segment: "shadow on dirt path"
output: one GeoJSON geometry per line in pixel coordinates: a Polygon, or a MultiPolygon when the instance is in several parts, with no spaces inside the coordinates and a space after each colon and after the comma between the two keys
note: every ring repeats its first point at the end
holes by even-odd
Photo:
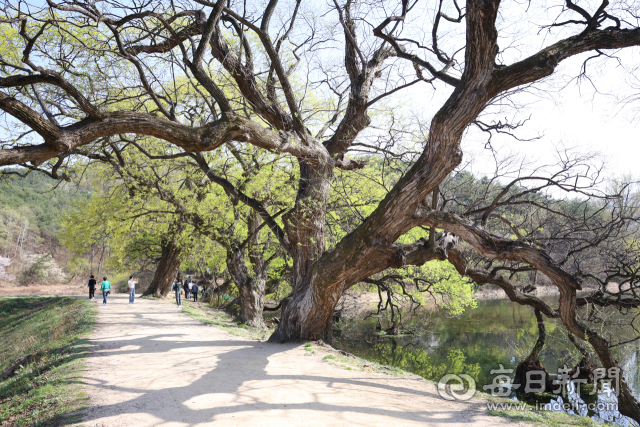
{"type": "Polygon", "coordinates": [[[450,426],[471,424],[478,426],[516,425],[509,420],[485,415],[483,401],[449,402],[439,397],[433,384],[420,379],[397,378],[389,375],[344,370],[321,362],[321,355],[308,355],[301,344],[274,344],[236,337],[219,329],[203,325],[183,314],[171,302],[138,300],[132,305],[128,304],[127,297],[114,295],[106,306],[99,303],[99,314],[96,328],[91,340],[92,348],[84,378],[90,400],[88,408],[82,412],[85,425],[90,426],[279,426],[391,426],[450,426]]]}

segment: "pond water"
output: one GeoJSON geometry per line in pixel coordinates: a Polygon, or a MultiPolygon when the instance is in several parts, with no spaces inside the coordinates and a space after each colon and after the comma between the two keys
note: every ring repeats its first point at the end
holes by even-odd
{"type": "MultiPolygon", "coordinates": [[[[515,370],[521,359],[528,355],[537,338],[537,322],[531,307],[518,305],[507,300],[479,301],[477,307],[469,310],[457,317],[447,317],[438,311],[422,309],[405,320],[405,325],[413,334],[390,336],[382,332],[389,326],[385,318],[370,317],[365,320],[363,314],[353,318],[342,318],[334,327],[333,346],[349,352],[357,356],[383,364],[394,366],[432,380],[438,381],[445,373],[466,373],[476,380],[478,390],[483,390],[483,386],[492,384],[496,375],[490,372],[501,368],[515,370]]],[[[572,369],[580,357],[576,349],[568,340],[564,328],[553,319],[545,321],[548,338],[540,359],[542,364],[553,377],[564,365],[572,369]]],[[[616,353],[628,383],[636,397],[640,397],[640,341],[629,345],[618,347],[616,353]]],[[[623,426],[635,425],[627,419],[609,411],[593,411],[582,408],[570,412],[615,422],[623,426]]],[[[564,401],[576,400],[581,403],[589,401],[588,397],[579,398],[568,394],[564,401]]],[[[543,403],[563,402],[561,397],[552,396],[543,403]]],[[[552,306],[557,305],[557,298],[551,297],[546,300],[552,306]]],[[[619,331],[624,336],[632,332],[619,331]]]]}

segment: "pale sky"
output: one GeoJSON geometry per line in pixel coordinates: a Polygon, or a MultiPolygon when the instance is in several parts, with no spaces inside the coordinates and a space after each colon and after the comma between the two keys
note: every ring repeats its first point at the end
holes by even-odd
{"type": "MultiPolygon", "coordinates": [[[[539,96],[528,95],[519,97],[520,102],[528,104],[518,112],[520,118],[531,117],[524,127],[515,132],[523,138],[541,135],[540,139],[528,142],[522,142],[506,136],[497,136],[492,139],[492,144],[501,156],[510,153],[524,156],[538,164],[550,163],[557,146],[571,147],[585,153],[590,151],[600,153],[606,163],[605,172],[609,177],[630,174],[640,180],[640,67],[640,48],[632,48],[620,53],[624,68],[612,59],[599,66],[595,63],[589,67],[589,76],[600,93],[596,93],[592,84],[583,80],[579,86],[570,80],[578,74],[585,55],[569,59],[560,66],[552,78],[538,86],[548,90],[539,96]],[[619,101],[635,94],[639,101],[625,104],[619,101]],[[636,69],[635,76],[632,70],[635,65],[636,69]]],[[[463,138],[464,161],[474,159],[472,171],[479,175],[492,173],[494,164],[489,150],[483,149],[487,134],[471,129],[463,138]]],[[[436,95],[427,86],[410,91],[411,102],[423,106],[426,118],[430,118],[444,102],[450,91],[440,85],[436,95]]],[[[496,119],[513,118],[513,110],[496,115],[496,119]]]]}

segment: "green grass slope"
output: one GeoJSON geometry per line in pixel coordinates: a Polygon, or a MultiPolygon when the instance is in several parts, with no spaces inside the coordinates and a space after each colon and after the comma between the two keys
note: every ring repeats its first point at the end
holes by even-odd
{"type": "Polygon", "coordinates": [[[87,337],[95,322],[96,306],[87,300],[64,297],[49,298],[14,298],[0,299],[0,378],[16,361],[29,356],[13,376],[0,381],[0,426],[54,426],[75,421],[66,414],[81,408],[86,402],[81,385],[83,360],[88,352],[87,337]]]}

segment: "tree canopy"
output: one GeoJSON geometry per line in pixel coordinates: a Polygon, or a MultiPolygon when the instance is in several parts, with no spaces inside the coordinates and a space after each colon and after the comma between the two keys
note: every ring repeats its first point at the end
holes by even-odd
{"type": "MultiPolygon", "coordinates": [[[[342,294],[357,283],[382,280],[378,275],[435,261],[449,261],[458,273],[478,283],[500,286],[514,302],[530,305],[547,317],[560,318],[569,332],[593,347],[605,369],[618,366],[606,336],[587,324],[578,313],[578,306],[638,307],[634,231],[638,215],[628,182],[604,188],[587,157],[561,154],[557,165],[522,176],[498,178],[472,185],[464,198],[450,197],[451,189],[465,189],[465,176],[452,175],[462,162],[461,140],[472,125],[486,132],[511,132],[519,126],[516,122],[491,121],[490,112],[510,105],[514,95],[553,74],[564,60],[581,55],[585,62],[575,77],[585,76],[589,59],[640,44],[638,5],[626,2],[578,5],[570,0],[523,6],[492,1],[440,2],[333,2],[323,7],[298,1],[238,2],[201,0],[137,4],[50,0],[44,5],[3,2],[1,26],[6,41],[0,64],[0,107],[7,121],[0,150],[0,165],[20,164],[58,179],[70,179],[69,171],[80,158],[111,165],[129,193],[152,191],[159,206],[171,206],[178,226],[207,228],[207,212],[186,210],[179,186],[189,187],[190,176],[167,179],[178,158],[205,173],[212,192],[224,193],[233,207],[216,213],[245,238],[240,245],[227,245],[227,260],[245,255],[234,249],[245,248],[263,225],[291,267],[287,277],[292,291],[282,302],[282,317],[271,340],[331,339],[332,313],[342,294]],[[415,116],[405,125],[395,110],[378,106],[413,85],[446,92],[448,98],[431,118],[415,116]],[[273,192],[295,183],[295,197],[284,196],[283,207],[252,194],[267,189],[242,156],[234,157],[234,143],[261,159],[288,159],[288,166],[268,178],[273,192]],[[557,286],[560,293],[557,310],[519,287],[513,278],[535,270],[557,286]],[[386,171],[376,185],[381,194],[352,196],[349,172],[377,169],[386,171]],[[226,158],[235,158],[252,184],[224,175],[226,158]],[[148,159],[168,161],[160,166],[142,170],[128,150],[137,150],[148,159]],[[585,281],[591,281],[599,290],[586,298],[576,296],[585,281]],[[534,194],[554,190],[575,197],[562,201],[534,194]],[[597,257],[604,267],[598,275],[583,267],[597,257]],[[606,284],[614,278],[625,285],[611,293],[606,284]],[[239,204],[250,221],[240,225],[239,204]]],[[[640,405],[622,380],[619,411],[640,421],[640,405]]],[[[357,192],[369,192],[361,178],[357,192]]]]}

